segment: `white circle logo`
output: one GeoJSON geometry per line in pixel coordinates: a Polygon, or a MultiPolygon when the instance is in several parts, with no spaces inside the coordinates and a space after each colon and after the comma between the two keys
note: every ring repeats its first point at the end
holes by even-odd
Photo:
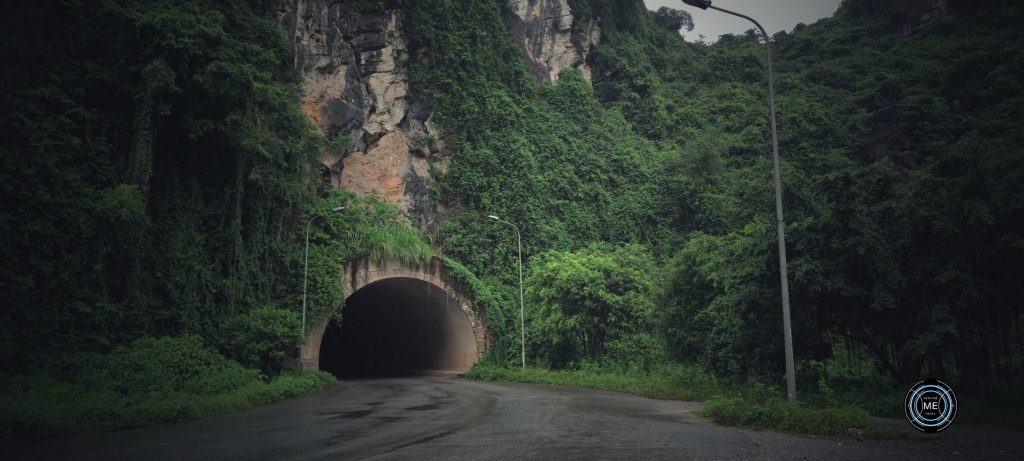
{"type": "Polygon", "coordinates": [[[939,432],[950,426],[956,418],[958,411],[958,405],[956,396],[951,387],[942,381],[935,379],[927,379],[918,383],[911,388],[905,400],[905,413],[910,424],[922,432],[931,433],[939,432]]]}

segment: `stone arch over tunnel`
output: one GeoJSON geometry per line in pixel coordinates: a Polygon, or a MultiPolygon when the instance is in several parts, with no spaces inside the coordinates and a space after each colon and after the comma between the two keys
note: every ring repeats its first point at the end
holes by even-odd
{"type": "Polygon", "coordinates": [[[348,376],[402,374],[426,370],[462,373],[478,361],[487,346],[486,330],[482,318],[471,309],[467,299],[447,277],[445,268],[437,257],[424,267],[409,267],[394,260],[379,264],[364,260],[345,265],[344,282],[347,298],[340,323],[329,319],[318,322],[308,332],[301,359],[303,368],[325,370],[342,377],[348,376]]]}

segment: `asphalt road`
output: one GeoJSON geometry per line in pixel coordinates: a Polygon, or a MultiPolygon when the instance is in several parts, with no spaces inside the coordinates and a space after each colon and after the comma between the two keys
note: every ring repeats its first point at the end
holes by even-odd
{"type": "MultiPolygon", "coordinates": [[[[1020,459],[1024,450],[1024,432],[955,426],[938,435],[905,440],[859,441],[850,436],[813,438],[729,428],[708,423],[694,414],[700,403],[653,400],[617,393],[556,386],[480,382],[450,378],[404,378],[394,379],[344,381],[329,390],[243,412],[188,423],[0,447],[2,459],[163,460],[251,460],[463,459],[553,459],[561,461],[579,459],[906,459],[1020,459]]],[[[898,427],[913,432],[904,422],[898,427]]]]}

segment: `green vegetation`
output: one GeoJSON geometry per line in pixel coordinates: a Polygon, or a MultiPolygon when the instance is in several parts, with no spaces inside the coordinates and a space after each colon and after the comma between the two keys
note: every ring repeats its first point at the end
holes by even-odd
{"type": "Polygon", "coordinates": [[[819,435],[837,435],[846,433],[850,428],[861,428],[867,425],[867,411],[853,406],[847,406],[820,408],[808,408],[798,404],[791,404],[784,398],[773,395],[752,398],[734,397],[730,398],[722,397],[710,399],[705,404],[702,414],[720,424],[758,429],[769,429],[795,433],[819,435]]]}
{"type": "Polygon", "coordinates": [[[285,361],[296,344],[300,343],[302,339],[300,320],[293,312],[272,308],[260,308],[227,318],[220,327],[219,334],[215,335],[219,350],[227,357],[236,361],[244,366],[257,369],[266,376],[276,376],[284,369],[285,361]]]}
{"type": "Polygon", "coordinates": [[[339,276],[342,262],[367,256],[421,264],[435,252],[399,219],[396,209],[375,198],[355,199],[351,193],[321,191],[320,150],[343,148],[347,139],[325,139],[314,132],[298,105],[299,80],[292,67],[291,47],[264,2],[133,2],[62,2],[31,5],[3,18],[2,56],[4,89],[0,104],[0,195],[5,206],[0,222],[4,240],[0,247],[0,325],[0,397],[5,404],[4,437],[37,437],[172,421],[241,408],[324,387],[326,376],[281,374],[287,359],[298,355],[305,227],[312,216],[309,282],[309,324],[340,313],[345,297],[339,276]],[[170,387],[146,388],[156,377],[141,369],[165,362],[134,357],[122,373],[115,370],[129,351],[155,352],[143,342],[152,337],[181,337],[196,351],[198,340],[235,361],[207,355],[193,369],[213,377],[170,387]],[[339,205],[349,207],[342,214],[328,211],[339,205]],[[136,373],[143,388],[131,387],[136,373]],[[51,24],[45,32],[32,24],[51,24]]]}
{"type": "Polygon", "coordinates": [[[750,397],[730,393],[710,406],[720,420],[750,426],[814,432],[795,423],[805,410],[825,408],[837,426],[862,418],[860,411],[828,404],[828,395],[840,396],[876,414],[892,415],[906,386],[927,375],[951,382],[981,416],[1020,424],[1022,404],[999,410],[996,402],[1020,393],[1024,383],[1021,289],[1024,230],[1022,140],[1024,34],[1018,26],[1024,8],[1004,2],[988,10],[951,5],[952,16],[903,34],[915,17],[916,2],[846,1],[834,17],[779,36],[774,44],[782,165],[799,386],[806,408],[781,408],[782,342],[763,44],[755,33],[724,36],[713,45],[683,42],[677,31],[696,18],[670,11],[647,12],[640,1],[577,0],[572,3],[576,41],[593,16],[601,26],[601,38],[588,60],[594,78],[591,86],[570,69],[553,85],[530,83],[501,26],[501,9],[487,2],[463,8],[459,2],[437,0],[412,3],[412,43],[429,57],[413,64],[412,85],[433,98],[455,158],[442,182],[441,198],[461,209],[439,232],[446,251],[487,284],[501,314],[488,319],[495,337],[487,367],[518,364],[516,248],[506,229],[482,218],[493,213],[518,224],[523,233],[527,272],[527,355],[533,364],[571,375],[596,362],[602,371],[655,369],[662,363],[693,363],[724,379],[767,383],[774,395],[764,400],[764,415],[733,412],[750,397]],[[651,255],[640,271],[630,258],[599,256],[622,246],[633,255],[651,255]]]}
{"type": "Polygon", "coordinates": [[[650,330],[652,283],[650,273],[653,263],[645,249],[637,245],[613,248],[605,244],[595,244],[576,252],[551,252],[539,255],[531,261],[528,296],[535,320],[531,324],[531,340],[535,349],[545,353],[543,360],[561,369],[574,360],[596,361],[607,357],[614,363],[627,363],[647,369],[663,349],[648,335],[642,332],[650,330]]]}
{"type": "MultiPolygon", "coordinates": [[[[834,18],[798,28],[775,41],[780,138],[800,407],[782,402],[782,344],[763,45],[755,33],[724,36],[713,45],[683,42],[678,31],[702,20],[671,9],[647,12],[640,0],[570,0],[577,46],[593,19],[602,33],[587,59],[593,80],[567,68],[553,85],[533,83],[505,26],[508,1],[354,0],[346,3],[353,15],[405,8],[410,99],[429,103],[451,160],[433,195],[446,211],[429,240],[443,251],[450,277],[470,291],[492,334],[491,348],[472,376],[585,384],[661,397],[708,399],[707,416],[728,424],[827,434],[864,421],[862,412],[836,402],[891,415],[907,385],[924,376],[941,377],[959,390],[966,420],[1021,423],[1024,391],[1024,283],[1024,63],[1024,5],[993,0],[986,9],[948,1],[952,15],[911,30],[919,1],[845,0],[834,18]],[[493,213],[515,223],[523,233],[526,285],[527,357],[542,370],[503,371],[519,360],[518,260],[514,234],[484,218],[493,213]]],[[[321,375],[280,375],[299,335],[305,232],[310,227],[308,323],[339,316],[345,296],[339,277],[343,262],[368,257],[422,265],[438,254],[392,205],[328,187],[317,159],[323,150],[345,150],[348,138],[325,139],[314,132],[298,106],[299,85],[290,46],[266,1],[85,2],[35,2],[1,18],[0,57],[0,103],[0,233],[0,357],[6,438],[71,433],[92,424],[99,430],[225,411],[325,385],[321,375]],[[205,372],[156,385],[158,375],[183,363],[205,372]]]]}
{"type": "Polygon", "coordinates": [[[465,377],[473,379],[576,386],[629,393],[650,398],[668,400],[701,400],[716,395],[721,389],[719,381],[698,367],[678,364],[673,364],[661,366],[648,372],[624,372],[605,369],[588,363],[576,369],[553,369],[529,367],[524,370],[519,368],[498,366],[482,362],[466,372],[465,377]]]}
{"type": "Polygon", "coordinates": [[[199,337],[140,338],[129,347],[119,347],[108,355],[84,354],[63,357],[44,372],[5,378],[0,383],[5,392],[0,395],[0,440],[38,438],[102,431],[179,421],[239,410],[321,390],[334,385],[334,378],[326,373],[285,373],[265,382],[258,371],[246,368],[206,347],[199,337]]]}
{"type": "Polygon", "coordinates": [[[314,192],[304,183],[324,141],[312,131],[297,104],[297,82],[291,70],[290,47],[278,26],[246,3],[80,2],[34,4],[6,17],[2,60],[19,65],[5,66],[0,176],[5,212],[0,227],[4,235],[2,274],[0,361],[18,370],[57,350],[102,352],[140,337],[187,334],[210,337],[223,318],[267,305],[294,306],[295,280],[301,278],[301,217],[314,192]],[[54,25],[43,34],[31,23],[54,25]]]}
{"type": "MultiPolygon", "coordinates": [[[[411,267],[417,267],[425,264],[437,254],[425,241],[419,232],[406,226],[400,219],[397,209],[375,197],[357,198],[350,191],[332,190],[325,193],[325,197],[314,202],[307,215],[313,219],[310,229],[308,308],[307,328],[328,317],[340,319],[342,307],[346,296],[340,282],[344,262],[356,261],[366,257],[375,261],[398,260],[411,267]],[[344,210],[337,212],[330,211],[337,206],[346,206],[344,210]]],[[[296,291],[282,301],[296,309],[301,306],[302,260],[298,259],[296,291]]],[[[298,237],[305,238],[300,231],[298,237]]]]}

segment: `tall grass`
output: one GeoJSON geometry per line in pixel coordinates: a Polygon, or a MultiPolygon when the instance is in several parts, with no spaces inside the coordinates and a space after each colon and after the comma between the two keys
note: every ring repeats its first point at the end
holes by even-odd
{"type": "Polygon", "coordinates": [[[390,260],[397,260],[410,267],[419,267],[428,264],[437,253],[424,240],[419,232],[397,221],[392,221],[381,227],[368,228],[363,236],[365,248],[368,252],[368,256],[375,262],[380,263],[390,260]]]}
{"type": "Polygon", "coordinates": [[[419,232],[408,224],[395,205],[383,201],[379,196],[357,197],[352,192],[336,190],[314,205],[309,213],[323,216],[324,227],[330,230],[327,234],[333,237],[328,240],[346,261],[367,257],[375,262],[380,263],[390,260],[397,260],[409,266],[416,267],[429,263],[436,253],[419,232]],[[342,213],[333,213],[329,210],[339,204],[346,204],[346,210],[342,213]]]}

